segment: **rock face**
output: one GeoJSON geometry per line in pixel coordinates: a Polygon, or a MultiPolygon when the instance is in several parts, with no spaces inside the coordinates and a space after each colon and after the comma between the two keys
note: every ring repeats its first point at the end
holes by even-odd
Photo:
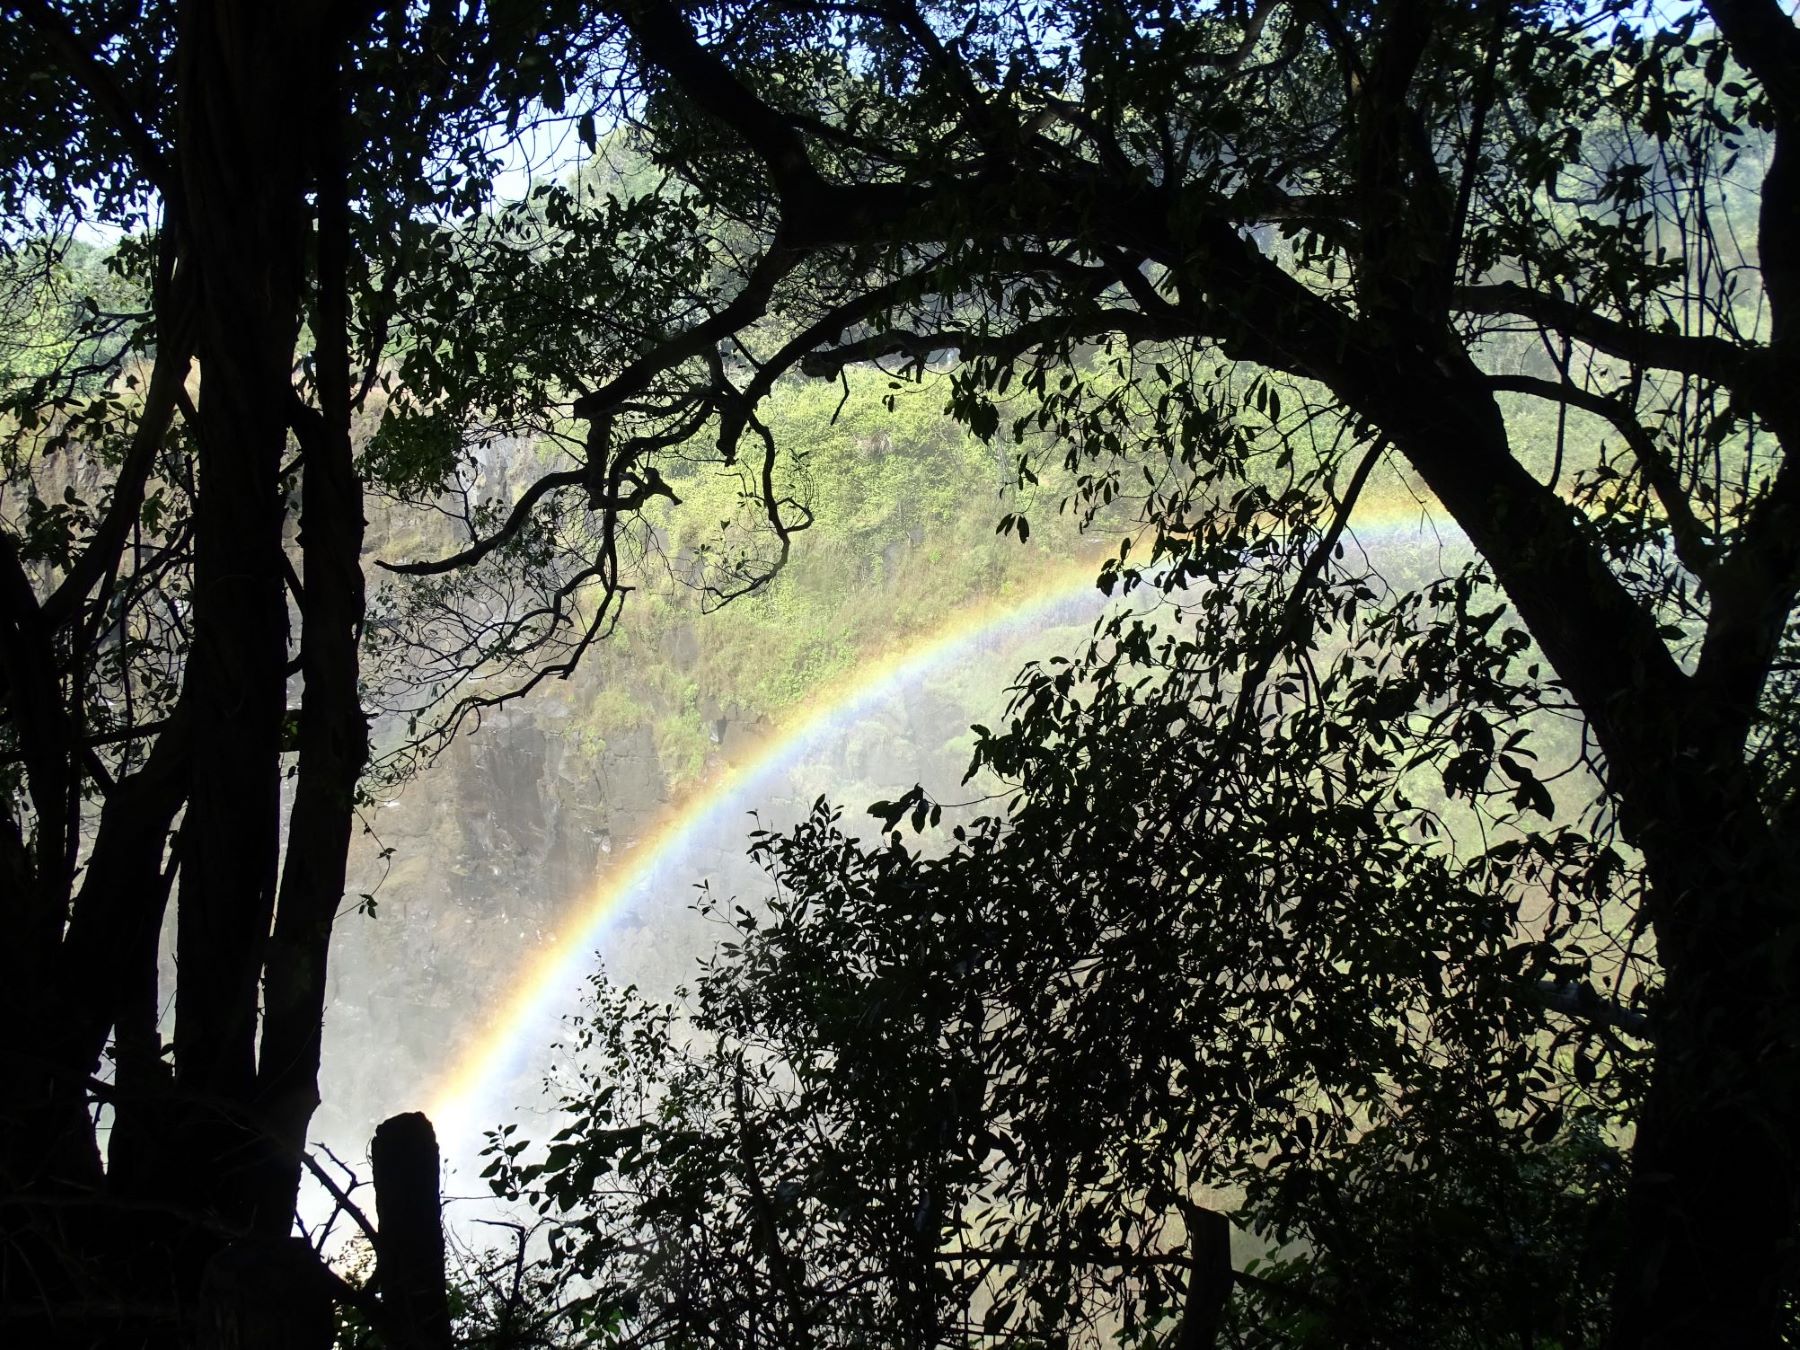
{"type": "Polygon", "coordinates": [[[457,739],[434,766],[370,813],[369,830],[357,841],[353,872],[376,898],[376,913],[341,918],[334,940],[332,1001],[328,1013],[326,1078],[317,1134],[348,1139],[388,1108],[425,1106],[462,1046],[471,1043],[525,968],[554,943],[559,925],[607,870],[607,862],[666,812],[670,796],[650,726],[623,728],[595,755],[559,730],[569,720],[564,702],[546,700],[490,718],[477,734],[457,739]]]}

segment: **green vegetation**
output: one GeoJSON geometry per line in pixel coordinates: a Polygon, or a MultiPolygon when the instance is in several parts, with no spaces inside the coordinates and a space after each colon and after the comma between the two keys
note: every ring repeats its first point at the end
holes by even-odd
{"type": "MultiPolygon", "coordinates": [[[[816,11],[734,14],[728,35],[647,13],[631,31],[669,86],[644,122],[680,178],[771,240],[722,322],[771,369],[832,373],[956,348],[955,413],[981,439],[1044,433],[1070,450],[1077,506],[1105,502],[1143,474],[1155,548],[1102,570],[1109,587],[1164,586],[1186,611],[1159,628],[1122,622],[1077,660],[1038,668],[976,760],[1016,788],[1002,818],[951,820],[922,792],[873,807],[890,837],[864,844],[829,812],[758,846],[780,889],[699,982],[690,1038],[667,1011],[603,989],[570,1122],[540,1158],[512,1134],[495,1139],[496,1178],[561,1220],[563,1267],[598,1283],[593,1305],[661,1344],[1453,1344],[1777,1345],[1791,1330],[1795,1010],[1781,956],[1793,927],[1789,697],[1800,495],[1782,453],[1800,426],[1780,363],[1794,359],[1783,223],[1800,210],[1779,146],[1800,131],[1800,40],[1784,15],[1719,3],[1716,31],[1629,14],[1421,7],[1346,16],[1263,6],[1238,29],[1229,15],[1077,9],[1064,48],[1013,11],[980,6],[947,49],[897,14],[838,29],[816,11]],[[1479,555],[1380,576],[1339,546],[1365,479],[1391,457],[1421,482],[1479,555]],[[864,51],[919,65],[916,79],[859,80],[864,51]],[[1223,1244],[1226,1216],[1269,1251],[1243,1270],[1223,1244]],[[799,310],[818,319],[799,342],[764,321],[799,310]]],[[[637,385],[585,395],[575,414],[598,425],[637,385]]],[[[698,375],[679,338],[653,358],[698,375]]],[[[718,418],[728,447],[749,423],[736,409],[718,418]]],[[[665,411],[694,399],[671,379],[665,411]]]]}
{"type": "MultiPolygon", "coordinates": [[[[575,714],[580,733],[592,741],[639,726],[653,726],[668,787],[677,794],[701,775],[715,746],[707,724],[728,710],[736,721],[777,723],[872,660],[932,633],[968,609],[1031,593],[1046,571],[1095,546],[1065,513],[1047,510],[1027,543],[995,533],[994,523],[1018,497],[1007,492],[1011,470],[996,463],[993,449],[943,415],[944,381],[933,380],[894,391],[892,412],[867,388],[845,394],[834,384],[794,381],[777,388],[766,417],[818,522],[785,568],[756,595],[711,611],[698,578],[710,552],[730,544],[717,525],[740,511],[746,488],[739,474],[702,462],[669,471],[669,483],[683,501],[650,515],[667,568],[650,566],[617,634],[590,657],[576,688],[597,691],[575,714]]],[[[1122,531],[1131,523],[1122,511],[1112,521],[1122,531]]]]}
{"type": "Polygon", "coordinates": [[[0,29],[0,253],[5,259],[0,541],[0,1331],[27,1344],[321,1346],[338,1303],[394,1350],[449,1340],[422,1121],[377,1205],[375,1294],[336,1277],[291,1229],[318,1087],[329,956],[357,805],[489,714],[614,650],[636,666],[654,641],[683,656],[639,698],[678,777],[705,771],[710,690],[732,680],[773,711],[945,615],[978,585],[1074,547],[1050,502],[1146,522],[1099,580],[1179,608],[1033,671],[976,759],[1014,789],[1000,817],[954,821],[918,791],[877,807],[885,837],[859,843],[827,809],[761,849],[785,889],[700,985],[696,1040],[658,1011],[603,993],[587,1111],[540,1157],[500,1140],[498,1179],[561,1213],[548,1278],[572,1280],[571,1340],[669,1346],[1494,1343],[1774,1347],[1787,1335],[1800,1219],[1800,1002],[1791,973],[1800,893],[1800,472],[1786,455],[1800,440],[1800,28],[1778,0],[1705,0],[1702,7],[1421,0],[1279,3],[551,0],[380,6],[14,0],[0,29]],[[1472,549],[1372,576],[1342,532],[1381,477],[1420,491],[1472,549]],[[560,132],[607,161],[494,204],[494,174],[560,132]],[[997,537],[947,560],[929,530],[969,519],[1011,482],[997,537]],[[744,612],[715,631],[678,617],[679,587],[744,612]],[[878,573],[903,599],[821,607],[814,598],[878,573]],[[121,240],[102,267],[72,241],[93,231],[121,240]],[[1435,1286],[1407,1262],[1452,1247],[1435,1286]],[[1269,1245],[1251,1269],[1230,1223],[1269,1245]],[[890,369],[943,371],[918,394],[890,369]]]}

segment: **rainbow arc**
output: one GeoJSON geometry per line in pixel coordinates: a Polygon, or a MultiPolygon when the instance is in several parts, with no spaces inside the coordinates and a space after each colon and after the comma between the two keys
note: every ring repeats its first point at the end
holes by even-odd
{"type": "MultiPolygon", "coordinates": [[[[1050,569],[1026,594],[1002,597],[964,612],[936,632],[874,660],[817,693],[807,708],[763,735],[711,779],[671,806],[657,825],[630,848],[572,911],[555,943],[519,972],[512,996],[493,1014],[487,1031],[461,1052],[427,1109],[450,1153],[474,1147],[478,1134],[503,1114],[499,1090],[515,1083],[534,1053],[552,1040],[557,1021],[575,1010],[609,925],[650,891],[663,869],[730,813],[744,813],[756,806],[760,787],[904,688],[964,659],[1005,630],[1039,624],[1059,609],[1073,609],[1085,594],[1093,597],[1086,617],[1097,617],[1107,602],[1094,585],[1098,561],[1089,557],[1050,569]]],[[[1390,540],[1408,527],[1417,532],[1431,525],[1430,515],[1411,500],[1358,511],[1353,525],[1364,543],[1390,540]]]]}

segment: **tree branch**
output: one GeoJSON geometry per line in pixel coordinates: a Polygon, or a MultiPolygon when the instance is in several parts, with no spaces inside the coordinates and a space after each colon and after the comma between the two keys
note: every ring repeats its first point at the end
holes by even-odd
{"type": "Polygon", "coordinates": [[[1758,704],[1774,658],[1800,594],[1800,472],[1790,458],[1784,461],[1767,493],[1753,508],[1734,549],[1715,567],[1711,584],[1712,602],[1695,676],[1696,697],[1718,721],[1733,753],[1741,750],[1757,715],[1758,704]]]}
{"type": "Polygon", "coordinates": [[[1580,1020],[1602,1024],[1642,1040],[1654,1039],[1649,1015],[1641,1010],[1627,1008],[1603,997],[1585,983],[1546,980],[1523,987],[1520,995],[1524,1000],[1542,1008],[1580,1020]]]}
{"type": "Polygon", "coordinates": [[[575,417],[588,421],[614,410],[621,402],[643,391],[656,376],[691,358],[702,355],[763,316],[778,284],[799,265],[805,255],[784,243],[780,229],[769,248],[746,276],[743,287],[726,305],[706,319],[633,361],[603,386],[574,400],[572,410],[575,417]]]}
{"type": "Polygon", "coordinates": [[[136,429],[121,467],[107,511],[85,549],[43,606],[44,620],[54,630],[68,622],[92,588],[116,566],[133,524],[137,521],[147,483],[177,406],[177,392],[186,380],[191,362],[193,331],[190,289],[183,278],[172,283],[172,297],[136,429]]]}
{"type": "Polygon", "coordinates": [[[1552,328],[1605,353],[1637,365],[1667,370],[1717,382],[1755,401],[1765,381],[1773,377],[1766,349],[1747,347],[1713,336],[1652,332],[1602,315],[1588,307],[1511,282],[1456,287],[1453,292],[1453,306],[1460,312],[1479,315],[1515,315],[1552,328]]]}
{"type": "Polygon", "coordinates": [[[1684,566],[1705,583],[1717,558],[1717,551],[1698,518],[1673,466],[1627,405],[1616,399],[1567,383],[1520,375],[1489,377],[1489,387],[1497,391],[1522,393],[1578,408],[1605,419],[1626,441],[1665,511],[1677,555],[1684,566]]]}
{"type": "Polygon", "coordinates": [[[416,576],[444,574],[475,563],[506,543],[528,522],[536,505],[547,496],[561,489],[581,486],[586,480],[585,471],[577,469],[552,473],[539,478],[518,500],[500,529],[491,535],[475,541],[467,548],[441,559],[408,563],[393,563],[377,559],[376,565],[391,573],[416,576]]]}
{"type": "Polygon", "coordinates": [[[961,359],[980,358],[1009,359],[1049,342],[1089,340],[1117,333],[1132,343],[1175,340],[1188,334],[1134,309],[1107,308],[1086,315],[1052,316],[1020,325],[1007,333],[985,333],[954,329],[925,333],[904,329],[889,330],[838,347],[810,353],[799,362],[802,373],[815,378],[833,378],[847,365],[903,355],[923,364],[935,352],[955,350],[961,359]]]}
{"type": "Polygon", "coordinates": [[[84,1067],[96,1063],[129,989],[142,971],[155,969],[157,943],[171,879],[163,867],[170,828],[186,800],[190,762],[189,717],[185,703],[178,703],[141,768],[121,779],[104,804],[57,959],[58,987],[68,997],[63,1029],[84,1067]]]}
{"type": "Polygon", "coordinates": [[[702,46],[679,10],[664,0],[636,0],[621,7],[621,17],[646,56],[676,82],[684,96],[719,123],[732,129],[762,159],[783,196],[792,190],[812,187],[821,181],[795,128],[753,93],[717,55],[702,46]]]}

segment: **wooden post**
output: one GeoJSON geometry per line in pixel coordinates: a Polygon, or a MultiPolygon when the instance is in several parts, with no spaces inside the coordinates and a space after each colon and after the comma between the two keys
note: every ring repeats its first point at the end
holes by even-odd
{"type": "Polygon", "coordinates": [[[377,1212],[377,1281],[396,1350],[449,1350],[451,1339],[439,1186],[439,1152],[433,1128],[425,1114],[413,1112],[393,1116],[378,1126],[372,1142],[371,1157],[377,1212]]]}
{"type": "Polygon", "coordinates": [[[1188,1208],[1185,1217],[1188,1229],[1190,1272],[1185,1306],[1176,1344],[1178,1350],[1210,1350],[1216,1344],[1224,1311],[1235,1283],[1230,1250],[1230,1223],[1225,1215],[1196,1205],[1188,1208]]]}

